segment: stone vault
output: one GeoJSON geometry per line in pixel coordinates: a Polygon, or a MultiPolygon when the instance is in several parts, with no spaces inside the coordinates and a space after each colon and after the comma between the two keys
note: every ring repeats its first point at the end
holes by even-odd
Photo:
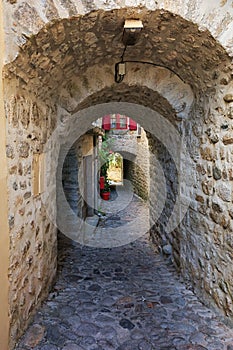
{"type": "MultiPolygon", "coordinates": [[[[188,186],[190,185],[190,203],[185,216],[172,232],[166,232],[166,225],[179,196],[178,170],[172,158],[172,154],[154,134],[155,121],[146,115],[137,115],[136,119],[148,133],[151,154],[157,156],[165,174],[167,195],[164,210],[150,231],[158,245],[171,245],[174,261],[205,302],[210,304],[222,313],[229,322],[233,320],[232,289],[232,257],[233,253],[232,232],[232,153],[233,149],[232,124],[233,113],[232,76],[232,27],[233,9],[228,1],[218,1],[207,5],[206,1],[146,1],[84,1],[77,3],[73,1],[5,1],[3,5],[5,51],[3,75],[5,110],[7,120],[6,137],[8,203],[8,222],[10,238],[9,281],[9,311],[10,345],[12,347],[27,325],[34,311],[46,296],[56,274],[56,223],[51,221],[45,204],[40,196],[33,196],[33,160],[36,154],[44,154],[52,134],[51,148],[53,156],[47,168],[55,178],[61,135],[75,137],[75,133],[85,133],[91,122],[102,116],[98,108],[85,119],[79,119],[79,112],[95,106],[108,106],[116,102],[132,104],[153,110],[156,116],[169,122],[178,133],[190,156],[190,170],[186,169],[188,186]],[[124,48],[121,40],[124,18],[140,18],[144,26],[139,42],[135,46],[126,48],[125,56],[129,60],[145,61],[158,64],[163,67],[129,63],[124,81],[120,84],[114,83],[114,64],[119,61],[124,48]]],[[[155,203],[159,195],[159,176],[153,182],[156,166],[152,156],[150,164],[151,178],[150,198],[151,220],[156,216],[155,203]]],[[[56,185],[51,176],[50,208],[55,218],[56,185]]],[[[161,140],[172,139],[173,135],[165,132],[161,140]]]]}

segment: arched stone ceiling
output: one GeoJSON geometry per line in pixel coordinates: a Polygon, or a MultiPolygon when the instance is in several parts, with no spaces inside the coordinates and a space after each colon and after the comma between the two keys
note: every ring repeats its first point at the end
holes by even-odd
{"type": "Polygon", "coordinates": [[[93,104],[114,101],[122,101],[141,104],[148,106],[168,117],[169,115],[173,121],[176,119],[188,118],[190,113],[194,97],[190,86],[181,81],[177,76],[166,69],[138,64],[133,64],[127,71],[124,81],[119,84],[114,83],[114,75],[111,68],[107,66],[97,67],[92,67],[87,70],[84,75],[77,75],[64,84],[59,97],[59,104],[69,112],[73,114],[78,110],[85,108],[93,104]]]}
{"type": "MultiPolygon", "coordinates": [[[[74,76],[84,74],[89,67],[100,67],[104,64],[109,65],[114,73],[114,65],[118,61],[123,52],[122,33],[124,18],[128,18],[132,13],[132,9],[126,8],[106,12],[102,10],[91,12],[84,16],[73,17],[68,19],[57,20],[47,24],[35,35],[28,38],[15,61],[7,65],[5,69],[6,77],[19,79],[20,86],[28,91],[33,91],[37,94],[53,96],[59,95],[60,88],[74,76]]],[[[134,9],[133,13],[136,13],[138,18],[142,19],[144,26],[140,40],[135,46],[126,48],[125,59],[136,59],[140,61],[148,61],[162,65],[178,73],[182,80],[191,86],[194,92],[206,91],[221,83],[222,75],[226,75],[228,80],[231,74],[230,59],[221,45],[215,41],[208,31],[200,31],[196,24],[191,23],[176,15],[163,10],[152,11],[145,9],[134,9]]]]}
{"type": "MultiPolygon", "coordinates": [[[[73,112],[75,113],[80,110],[96,105],[103,103],[116,102],[122,102],[135,103],[135,105],[141,105],[153,109],[165,117],[174,124],[178,121],[177,117],[176,112],[165,98],[160,95],[155,91],[151,90],[146,87],[136,86],[129,86],[123,83],[122,85],[113,90],[106,88],[86,98],[82,103],[78,105],[76,110],[73,112]]],[[[96,117],[103,117],[101,115],[96,117]]]]}
{"type": "Polygon", "coordinates": [[[124,8],[124,12],[132,17],[139,16],[141,12],[145,9],[153,11],[168,11],[198,25],[201,30],[208,30],[221,45],[233,56],[233,39],[232,35],[233,29],[233,10],[232,1],[228,0],[213,0],[209,1],[205,0],[142,0],[82,0],[78,1],[72,0],[9,0],[3,0],[3,4],[5,15],[5,28],[7,56],[5,60],[10,61],[17,55],[19,47],[25,43],[26,37],[30,37],[32,34],[36,34],[47,24],[54,21],[86,14],[99,9],[106,11],[124,8]]]}

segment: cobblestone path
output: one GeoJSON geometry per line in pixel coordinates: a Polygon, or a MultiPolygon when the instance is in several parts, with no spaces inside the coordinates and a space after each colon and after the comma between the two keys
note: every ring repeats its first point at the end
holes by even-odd
{"type": "MultiPolygon", "coordinates": [[[[153,350],[233,350],[233,330],[224,325],[219,318],[199,302],[197,297],[185,285],[176,273],[174,267],[160,255],[156,254],[151,244],[146,236],[122,247],[103,249],[87,247],[83,247],[62,236],[60,242],[58,279],[49,297],[35,317],[33,322],[19,344],[16,350],[153,350]]],[[[110,223],[111,219],[106,221],[106,225],[110,223]]]]}

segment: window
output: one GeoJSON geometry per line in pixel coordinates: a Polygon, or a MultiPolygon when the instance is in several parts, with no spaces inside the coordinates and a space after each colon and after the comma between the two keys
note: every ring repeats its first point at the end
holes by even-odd
{"type": "Polygon", "coordinates": [[[115,115],[111,117],[111,129],[115,129],[116,127],[116,120],[115,115]]]}
{"type": "Polygon", "coordinates": [[[120,116],[119,119],[119,128],[122,129],[126,129],[127,127],[127,118],[123,116],[120,116]]]}

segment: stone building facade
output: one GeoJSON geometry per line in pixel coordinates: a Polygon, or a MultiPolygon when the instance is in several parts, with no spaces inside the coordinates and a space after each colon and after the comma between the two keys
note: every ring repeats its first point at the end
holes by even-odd
{"type": "Polygon", "coordinates": [[[1,286],[0,347],[4,350],[13,347],[17,339],[22,333],[36,309],[46,296],[56,274],[56,193],[57,189],[56,174],[60,148],[65,144],[73,143],[91,128],[91,123],[99,117],[111,113],[120,113],[132,117],[148,132],[150,152],[150,184],[151,232],[160,246],[171,244],[173,257],[183,275],[189,280],[204,302],[208,303],[225,316],[227,321],[233,322],[233,278],[232,259],[233,255],[232,218],[233,93],[232,68],[233,44],[233,9],[231,1],[179,0],[139,0],[47,1],[4,0],[1,4],[1,58],[2,74],[0,134],[1,200],[1,239],[1,286]],[[125,57],[130,61],[147,62],[151,64],[127,63],[127,73],[122,84],[114,83],[114,64],[119,61],[123,51],[122,34],[125,18],[141,18],[144,27],[137,45],[126,48],[125,57]],[[39,168],[40,180],[36,175],[39,168]]]}
{"type": "Polygon", "coordinates": [[[140,127],[140,134],[138,137],[138,131],[130,131],[125,135],[112,135],[113,141],[114,139],[112,150],[120,153],[123,157],[123,175],[125,179],[130,181],[133,187],[134,192],[140,197],[145,200],[147,200],[149,195],[149,150],[147,137],[146,132],[140,127]]]}

